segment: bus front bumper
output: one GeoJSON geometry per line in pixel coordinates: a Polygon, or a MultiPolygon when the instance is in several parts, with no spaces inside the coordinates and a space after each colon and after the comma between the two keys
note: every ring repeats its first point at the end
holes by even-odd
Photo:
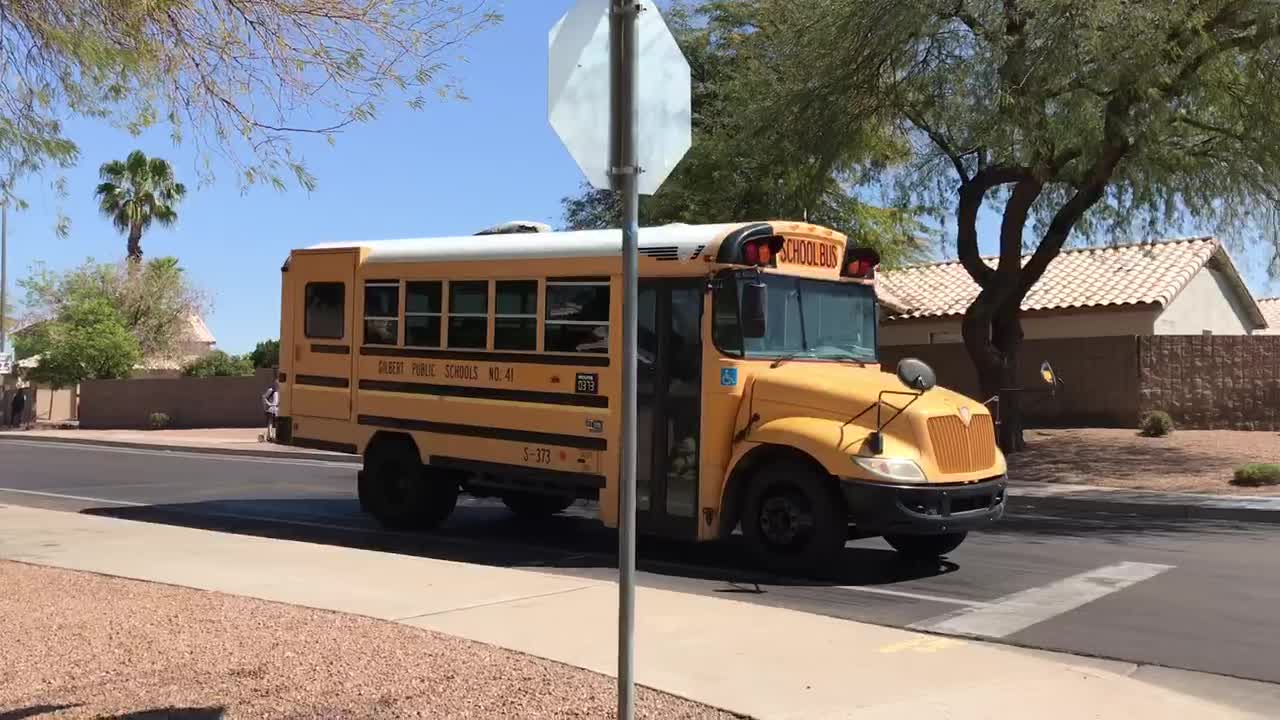
{"type": "Polygon", "coordinates": [[[850,522],[855,525],[859,535],[906,534],[927,535],[970,531],[986,527],[1002,517],[1005,511],[1007,478],[1003,476],[973,483],[960,484],[908,485],[841,479],[841,485],[848,509],[850,522]]]}

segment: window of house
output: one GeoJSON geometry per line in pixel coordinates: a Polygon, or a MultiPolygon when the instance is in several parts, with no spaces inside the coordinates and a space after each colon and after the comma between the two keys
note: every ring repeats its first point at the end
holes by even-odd
{"type": "Polygon", "coordinates": [[[364,332],[364,343],[374,345],[396,345],[398,341],[399,301],[399,281],[372,281],[365,283],[364,332]]]}
{"type": "Polygon", "coordinates": [[[610,287],[608,280],[590,281],[553,281],[547,281],[544,349],[549,352],[579,352],[608,353],[610,287]]]}
{"type": "Polygon", "coordinates": [[[495,281],[494,350],[535,350],[537,334],[537,298],[538,282],[533,280],[523,281],[495,281]]]}
{"type": "Polygon", "coordinates": [[[463,281],[449,283],[449,300],[447,334],[447,344],[449,348],[473,348],[484,349],[487,345],[488,315],[488,281],[463,281]]]}
{"type": "Polygon", "coordinates": [[[315,282],[306,284],[304,289],[305,301],[304,333],[306,337],[320,339],[340,339],[344,337],[345,317],[344,318],[345,286],[342,282],[315,282]]]}
{"type": "Polygon", "coordinates": [[[441,344],[442,303],[442,282],[438,281],[406,282],[405,335],[405,345],[410,346],[439,348],[441,344]]]}

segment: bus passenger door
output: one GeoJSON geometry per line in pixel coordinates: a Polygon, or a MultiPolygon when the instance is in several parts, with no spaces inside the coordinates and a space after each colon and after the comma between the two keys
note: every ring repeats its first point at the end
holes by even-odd
{"type": "Polygon", "coordinates": [[[291,391],[290,412],[293,416],[348,420],[351,415],[353,355],[358,352],[354,315],[356,250],[335,250],[295,252],[290,264],[293,317],[292,347],[282,347],[281,352],[292,353],[292,375],[286,379],[291,391]]]}
{"type": "Polygon", "coordinates": [[[696,537],[700,446],[701,318],[704,281],[675,279],[671,280],[641,280],[639,291],[637,414],[637,518],[640,531],[648,533],[690,539],[696,537]]]}

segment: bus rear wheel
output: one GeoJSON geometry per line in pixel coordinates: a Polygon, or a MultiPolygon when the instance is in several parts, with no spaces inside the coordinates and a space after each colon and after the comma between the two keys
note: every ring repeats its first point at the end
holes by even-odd
{"type": "Polygon", "coordinates": [[[933,535],[908,535],[888,534],[883,537],[889,545],[906,558],[913,560],[933,560],[951,552],[961,545],[967,536],[967,532],[958,532],[933,535]]]}
{"type": "Polygon", "coordinates": [[[847,540],[848,520],[843,499],[830,483],[830,478],[800,462],[783,462],[764,466],[752,479],[747,494],[742,522],[743,533],[753,553],[764,566],[776,572],[813,574],[830,572],[847,540]]]}
{"type": "Polygon", "coordinates": [[[572,497],[531,493],[514,492],[503,495],[502,500],[506,507],[518,516],[526,518],[535,518],[548,516],[564,511],[575,501],[572,497]]]}
{"type": "Polygon", "coordinates": [[[432,470],[422,464],[416,449],[408,443],[382,442],[370,447],[366,452],[364,466],[359,479],[360,504],[385,528],[400,530],[435,529],[449,517],[456,505],[459,488],[458,479],[453,473],[432,470]]]}

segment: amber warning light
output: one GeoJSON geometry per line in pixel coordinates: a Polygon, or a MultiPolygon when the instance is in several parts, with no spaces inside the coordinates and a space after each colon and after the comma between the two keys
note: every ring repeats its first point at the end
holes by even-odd
{"type": "Polygon", "coordinates": [[[873,279],[875,270],[880,262],[880,257],[874,249],[868,248],[849,248],[846,254],[842,276],[863,279],[873,279]]]}

